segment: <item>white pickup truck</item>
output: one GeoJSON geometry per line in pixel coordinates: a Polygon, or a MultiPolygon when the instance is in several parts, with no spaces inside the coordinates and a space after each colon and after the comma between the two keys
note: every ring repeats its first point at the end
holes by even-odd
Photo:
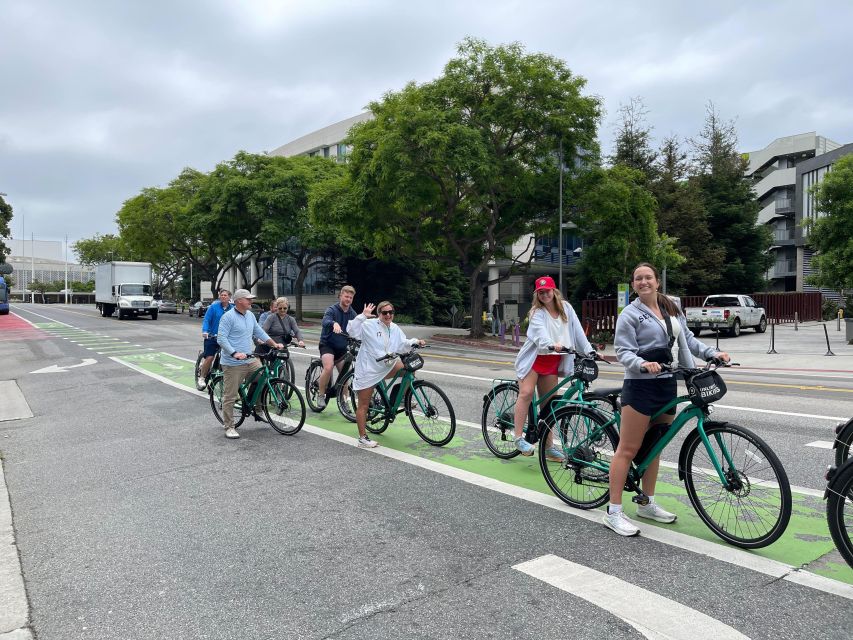
{"type": "Polygon", "coordinates": [[[705,300],[702,307],[686,308],[685,313],[688,326],[697,337],[705,328],[712,331],[718,330],[734,337],[740,336],[741,329],[751,327],[758,333],[763,333],[768,325],[764,308],[758,306],[752,298],[746,295],[730,294],[709,295],[705,300]]]}

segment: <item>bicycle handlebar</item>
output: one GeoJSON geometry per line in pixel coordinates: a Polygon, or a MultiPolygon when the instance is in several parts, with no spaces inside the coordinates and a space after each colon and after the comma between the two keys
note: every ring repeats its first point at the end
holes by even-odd
{"type": "MultiPolygon", "coordinates": [[[[740,366],[740,363],[730,362],[726,362],[717,357],[713,357],[706,360],[706,364],[702,367],[691,367],[673,366],[669,364],[660,363],[661,369],[660,375],[674,373],[682,373],[691,374],[719,368],[726,368],[734,366],[740,366]]],[[[641,372],[648,373],[646,367],[641,367],[641,372]]]]}
{"type": "MultiPolygon", "coordinates": [[[[588,353],[578,351],[573,348],[567,347],[564,346],[557,354],[562,355],[575,355],[584,358],[591,358],[597,361],[604,362],[611,364],[611,363],[601,356],[595,351],[588,353]]],[[[556,351],[553,345],[548,347],[548,351],[556,351]]]]}
{"type": "MultiPolygon", "coordinates": [[[[381,357],[376,358],[376,362],[380,362],[391,359],[394,359],[408,355],[411,351],[407,352],[403,352],[389,353],[381,357]]],[[[431,346],[427,345],[422,346],[418,345],[412,345],[412,350],[428,348],[431,346]]]]}

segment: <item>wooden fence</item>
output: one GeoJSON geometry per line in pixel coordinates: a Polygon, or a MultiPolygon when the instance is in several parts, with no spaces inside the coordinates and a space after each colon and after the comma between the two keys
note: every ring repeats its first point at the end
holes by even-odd
{"type": "MultiPolygon", "coordinates": [[[[750,294],[758,305],[765,308],[768,322],[781,323],[794,323],[796,314],[798,321],[818,321],[822,319],[822,295],[818,292],[786,292],[782,293],[756,293],[750,294]]],[[[582,304],[582,323],[587,333],[598,331],[614,331],[616,319],[616,299],[602,299],[600,300],[585,300],[582,304]]],[[[682,308],[701,306],[707,296],[681,296],[682,308]]]]}

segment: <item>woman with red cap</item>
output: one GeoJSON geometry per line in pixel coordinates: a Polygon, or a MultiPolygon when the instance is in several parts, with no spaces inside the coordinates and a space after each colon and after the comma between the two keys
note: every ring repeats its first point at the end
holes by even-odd
{"type": "MultiPolygon", "coordinates": [[[[574,355],[559,355],[555,353],[565,347],[586,353],[592,352],[593,348],[586,338],[578,318],[570,304],[563,299],[552,278],[545,276],[536,279],[534,299],[528,317],[527,338],[517,357],[515,365],[519,384],[519,393],[514,412],[514,436],[516,447],[522,455],[529,456],[535,451],[533,445],[526,441],[522,434],[535,388],[541,397],[557,385],[559,376],[564,377],[574,370],[574,355]]],[[[563,452],[554,446],[550,435],[545,458],[559,463],[565,459],[563,452]]]]}

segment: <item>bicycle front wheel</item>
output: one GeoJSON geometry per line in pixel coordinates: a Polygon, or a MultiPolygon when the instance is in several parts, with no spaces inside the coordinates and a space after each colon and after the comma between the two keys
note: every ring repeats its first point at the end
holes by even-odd
{"type": "Polygon", "coordinates": [[[287,373],[287,379],[291,384],[295,385],[295,369],[293,363],[289,358],[285,362],[287,373]]]}
{"type": "MultiPolygon", "coordinates": [[[[210,402],[213,412],[220,424],[224,424],[222,412],[222,408],[224,393],[224,377],[220,374],[211,376],[207,385],[208,389],[210,402]]],[[[238,398],[235,403],[233,411],[234,421],[235,428],[240,426],[246,418],[242,410],[242,403],[238,394],[238,398]]]]}
{"type": "Polygon", "coordinates": [[[202,391],[207,387],[207,380],[205,380],[203,384],[199,384],[199,380],[201,376],[202,365],[205,358],[203,351],[199,351],[195,364],[194,371],[194,383],[197,390],[202,391]]]}
{"type": "Polygon", "coordinates": [[[594,509],[605,503],[609,497],[609,466],[618,444],[618,435],[605,417],[598,413],[582,406],[568,404],[558,408],[548,420],[539,445],[539,457],[540,467],[547,484],[560,499],[571,506],[582,509],[594,509]]]}
{"type": "Polygon", "coordinates": [[[354,377],[354,368],[342,377],[338,378],[337,385],[337,402],[340,413],[349,421],[354,423],[356,422],[357,394],[352,388],[352,384],[354,377]]]}
{"type": "Polygon", "coordinates": [[[305,399],[308,405],[313,412],[322,412],[325,407],[319,407],[317,403],[319,395],[319,380],[323,370],[320,360],[313,360],[306,371],[305,382],[305,399]]]}
{"type": "Polygon", "coordinates": [[[827,501],[827,520],[829,529],[837,548],[849,565],[853,568],[853,541],[851,541],[851,531],[853,531],[853,462],[849,462],[837,470],[836,476],[833,480],[827,501]]]}
{"type": "Polygon", "coordinates": [[[853,420],[849,420],[841,430],[837,437],[835,464],[839,468],[849,458],[851,447],[853,447],[853,420]]]}
{"type": "MultiPolygon", "coordinates": [[[[484,398],[481,422],[481,431],[487,448],[496,456],[503,459],[510,459],[520,454],[514,443],[514,413],[519,391],[518,385],[514,383],[506,383],[495,386],[484,398]]],[[[528,412],[527,429],[533,424],[533,407],[531,406],[528,412]]]]}
{"type": "Polygon", "coordinates": [[[720,479],[697,429],[688,436],[683,446],[684,473],[686,489],[692,505],[703,522],[720,538],[738,547],[752,549],[767,546],[779,538],[787,527],[792,508],[791,490],[784,468],[776,455],[764,441],[747,429],[733,424],[708,422],[704,427],[714,456],[722,468],[726,486],[721,486],[720,479]]]}
{"type": "Polygon", "coordinates": [[[437,386],[429,382],[416,379],[404,398],[406,412],[414,429],[423,440],[432,446],[442,446],[448,444],[455,433],[456,427],[455,413],[451,404],[445,393],[437,386]]]}
{"type": "Polygon", "coordinates": [[[274,430],[283,435],[293,435],[299,432],[304,425],[306,413],[305,404],[301,394],[296,386],[289,381],[281,378],[276,378],[269,381],[263,391],[261,402],[267,421],[274,430]]]}

